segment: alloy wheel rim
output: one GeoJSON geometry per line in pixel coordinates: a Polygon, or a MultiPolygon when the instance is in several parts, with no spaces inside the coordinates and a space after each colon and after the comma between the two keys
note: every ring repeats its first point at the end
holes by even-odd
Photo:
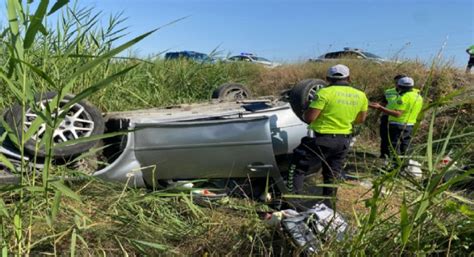
{"type": "MultiPolygon", "coordinates": [[[[72,105],[63,119],[53,133],[53,141],[55,144],[69,141],[91,136],[94,129],[94,122],[91,116],[83,106],[77,103],[72,105]]],[[[26,110],[25,117],[25,132],[29,129],[38,116],[31,108],[26,110]]],[[[36,132],[32,137],[35,140],[41,140],[44,136],[46,132],[46,124],[42,123],[36,132]]],[[[63,99],[60,103],[59,110],[53,112],[52,117],[62,114],[65,110],[61,108],[66,105],[69,101],[63,99]]],[[[46,103],[50,103],[51,99],[47,100],[44,100],[37,103],[40,110],[43,111],[46,109],[46,103]]]]}

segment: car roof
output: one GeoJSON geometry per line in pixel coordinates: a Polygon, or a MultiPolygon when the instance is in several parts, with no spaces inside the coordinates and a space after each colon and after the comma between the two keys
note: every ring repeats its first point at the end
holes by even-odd
{"type": "Polygon", "coordinates": [[[184,51],[180,51],[168,52],[171,53],[197,53],[195,51],[183,50],[184,51]]]}
{"type": "Polygon", "coordinates": [[[165,54],[189,54],[193,55],[191,54],[207,55],[207,54],[199,52],[193,51],[183,50],[185,51],[182,51],[168,52],[165,54]]]}

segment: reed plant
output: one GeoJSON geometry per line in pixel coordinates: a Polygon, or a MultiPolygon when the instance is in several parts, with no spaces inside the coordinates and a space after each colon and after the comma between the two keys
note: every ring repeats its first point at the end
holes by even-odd
{"type": "MultiPolygon", "coordinates": [[[[57,147],[53,142],[53,133],[67,113],[59,111],[61,100],[89,73],[108,66],[109,59],[123,51],[153,32],[146,33],[112,49],[110,38],[114,39],[115,25],[121,22],[112,20],[111,30],[105,33],[101,30],[92,31],[98,20],[91,15],[91,10],[72,10],[67,7],[68,1],[57,1],[50,6],[47,0],[41,1],[33,6],[31,1],[8,0],[7,9],[9,26],[3,31],[1,40],[2,48],[7,50],[4,58],[5,62],[0,73],[5,95],[10,95],[21,107],[22,119],[19,124],[25,124],[25,113],[29,108],[37,117],[27,130],[22,129],[18,131],[2,119],[2,126],[6,131],[2,136],[2,143],[7,138],[20,150],[21,160],[20,165],[14,165],[6,156],[0,155],[1,163],[20,178],[17,186],[3,187],[3,194],[9,198],[14,198],[13,202],[1,201],[2,213],[1,220],[2,240],[2,254],[29,255],[35,246],[34,227],[43,220],[54,234],[62,198],[66,197],[80,202],[82,198],[64,183],[64,179],[67,175],[64,168],[56,172],[52,166],[52,148],[57,147]],[[46,124],[44,136],[36,144],[37,149],[43,148],[46,153],[43,161],[44,167],[40,172],[31,169],[30,162],[36,163],[40,159],[35,155],[27,162],[24,150],[25,143],[37,133],[41,124],[46,124]],[[53,88],[58,93],[52,100],[45,103],[45,109],[39,108],[38,101],[43,101],[34,96],[53,88]],[[66,9],[54,33],[46,24],[46,19],[61,9],[66,9]],[[104,37],[98,40],[96,32],[104,37]],[[69,17],[69,21],[74,20],[72,24],[64,21],[69,17]]],[[[134,68],[134,64],[114,73],[104,72],[102,78],[87,83],[62,109],[68,110],[71,106],[108,85],[112,81],[134,68]]]]}

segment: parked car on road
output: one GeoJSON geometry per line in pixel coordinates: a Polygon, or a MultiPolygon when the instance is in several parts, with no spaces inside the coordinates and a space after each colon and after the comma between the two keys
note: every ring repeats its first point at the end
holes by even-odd
{"type": "MultiPolygon", "coordinates": [[[[207,103],[181,105],[171,108],[161,108],[133,111],[107,113],[104,117],[95,115],[99,111],[85,100],[71,106],[64,120],[54,132],[54,143],[58,144],[95,135],[122,131],[124,133],[102,140],[105,147],[102,154],[107,165],[91,174],[106,180],[125,182],[138,186],[158,187],[165,186],[171,180],[216,179],[238,181],[249,179],[264,179],[269,177],[276,191],[287,192],[281,172],[289,155],[307,133],[307,125],[301,119],[303,107],[326,82],[309,78],[297,84],[294,89],[277,98],[269,98],[250,100],[243,97],[234,98],[236,90],[246,89],[241,85],[226,83],[216,91],[230,92],[230,99],[240,99],[236,101],[223,101],[225,93],[215,95],[219,98],[207,103]]],[[[38,117],[31,111],[25,113],[25,123],[21,124],[21,109],[17,105],[6,111],[5,119],[9,126],[19,131],[28,129],[38,117]]],[[[68,155],[75,156],[92,148],[97,141],[81,142],[62,147],[54,147],[53,156],[66,159],[68,155]]],[[[35,156],[43,157],[48,153],[34,147],[44,134],[41,127],[25,146],[26,162],[35,156]]],[[[0,152],[14,163],[18,164],[21,159],[20,151],[5,140],[0,148],[0,152]]],[[[47,93],[37,97],[38,106],[45,106],[57,94],[47,93]]],[[[0,182],[14,180],[15,174],[3,164],[2,169],[8,173],[0,176],[0,182]]],[[[60,107],[66,106],[71,97],[65,97],[60,107]]],[[[40,162],[37,168],[41,169],[40,162]]]]}
{"type": "Polygon", "coordinates": [[[351,59],[366,60],[375,62],[379,63],[384,62],[388,61],[387,60],[379,56],[369,52],[356,48],[351,48],[347,47],[343,49],[345,50],[339,51],[329,52],[318,57],[318,58],[314,59],[310,59],[309,61],[318,62],[338,60],[351,59]]]}
{"type": "Polygon", "coordinates": [[[230,57],[226,60],[231,61],[240,61],[254,63],[263,65],[267,67],[276,67],[280,65],[279,63],[273,62],[265,58],[257,56],[253,54],[249,53],[241,53],[241,54],[230,57]]]}

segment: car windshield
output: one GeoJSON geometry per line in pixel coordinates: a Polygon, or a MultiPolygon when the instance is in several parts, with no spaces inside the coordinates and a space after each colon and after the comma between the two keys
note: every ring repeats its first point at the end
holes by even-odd
{"type": "Polygon", "coordinates": [[[368,52],[362,52],[366,57],[371,58],[378,59],[382,59],[382,57],[376,55],[368,52]]]}
{"type": "Polygon", "coordinates": [[[190,57],[196,60],[208,61],[212,59],[206,54],[198,53],[193,53],[195,54],[190,54],[190,57]]]}
{"type": "Polygon", "coordinates": [[[335,59],[342,58],[346,55],[348,55],[344,52],[338,51],[340,52],[331,52],[324,55],[324,58],[329,59],[335,59]]]}
{"type": "Polygon", "coordinates": [[[269,62],[271,61],[267,59],[262,57],[254,57],[256,56],[252,57],[253,59],[257,61],[262,61],[269,62]]]}

